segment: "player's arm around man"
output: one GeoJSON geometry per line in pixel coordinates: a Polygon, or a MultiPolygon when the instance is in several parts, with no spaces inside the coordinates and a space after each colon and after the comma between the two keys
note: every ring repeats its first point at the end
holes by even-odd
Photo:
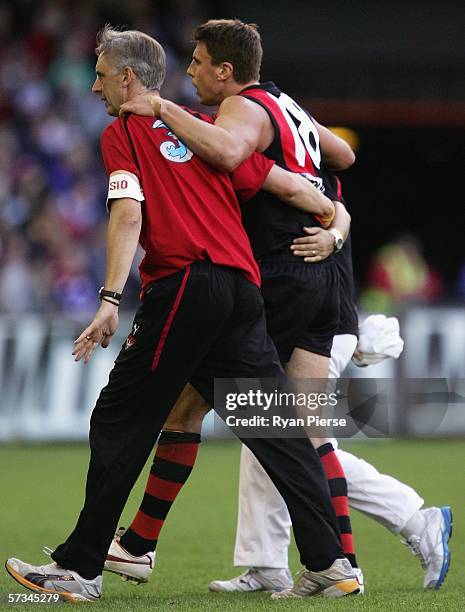
{"type": "Polygon", "coordinates": [[[214,124],[206,124],[191,116],[185,111],[168,100],[153,96],[151,102],[153,116],[161,118],[179,137],[190,148],[211,165],[220,170],[227,172],[231,172],[254,151],[263,151],[271,139],[269,133],[271,126],[266,112],[257,105],[240,96],[232,96],[225,99],[221,104],[214,124]]]}
{"type": "Polygon", "coordinates": [[[262,186],[262,189],[276,196],[283,202],[288,205],[318,216],[321,223],[326,227],[335,220],[337,206],[341,203],[332,201],[327,197],[305,178],[299,174],[287,171],[275,165],[271,170],[268,176],[262,186]]]}
{"type": "Polygon", "coordinates": [[[318,189],[303,175],[285,170],[259,153],[255,153],[230,174],[230,178],[240,204],[245,205],[260,189],[277,197],[280,201],[289,206],[316,216],[320,222],[326,227],[335,220],[337,203],[332,201],[318,189]],[[251,181],[251,172],[255,176],[251,181]]]}

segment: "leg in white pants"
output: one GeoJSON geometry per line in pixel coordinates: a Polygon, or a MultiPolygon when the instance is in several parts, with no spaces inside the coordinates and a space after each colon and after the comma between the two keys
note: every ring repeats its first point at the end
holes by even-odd
{"type": "Polygon", "coordinates": [[[373,465],[339,448],[336,453],[346,475],[348,487],[348,495],[350,507],[359,511],[376,520],[393,533],[398,534],[409,519],[423,506],[424,500],[409,486],[387,475],[379,473],[373,465]]]}
{"type": "MultiPolygon", "coordinates": [[[[239,505],[234,562],[236,566],[283,568],[288,567],[288,551],[291,523],[285,503],[261,466],[250,451],[243,445],[241,454],[239,490],[239,505]]],[[[424,503],[413,489],[389,476],[379,473],[372,465],[345,451],[338,449],[337,455],[346,474],[350,506],[360,511],[379,522],[396,534],[424,503]]],[[[354,335],[335,335],[331,355],[329,377],[338,379],[351,359],[356,346],[357,340],[354,335]]],[[[337,449],[336,440],[331,441],[337,449]]]]}
{"type": "Polygon", "coordinates": [[[240,464],[239,499],[238,519],[234,560],[235,566],[282,568],[288,568],[288,549],[290,542],[290,536],[291,522],[288,511],[283,499],[266,473],[251,451],[242,444],[240,464]]]}

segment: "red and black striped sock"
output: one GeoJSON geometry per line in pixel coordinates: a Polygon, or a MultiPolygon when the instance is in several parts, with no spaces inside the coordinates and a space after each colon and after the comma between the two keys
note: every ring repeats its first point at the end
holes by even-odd
{"type": "Polygon", "coordinates": [[[169,511],[178,494],[190,475],[195,462],[200,442],[200,434],[194,433],[162,431],[152,465],[141,505],[131,525],[121,538],[120,543],[129,553],[135,556],[140,556],[155,550],[160,532],[169,511]]]}
{"type": "Polygon", "coordinates": [[[331,443],[326,443],[317,449],[317,451],[321,459],[326,477],[328,481],[331,497],[332,504],[337,517],[341,536],[341,543],[344,554],[347,558],[353,567],[358,567],[356,560],[355,551],[350,518],[347,491],[347,481],[342,467],[331,443]]]}

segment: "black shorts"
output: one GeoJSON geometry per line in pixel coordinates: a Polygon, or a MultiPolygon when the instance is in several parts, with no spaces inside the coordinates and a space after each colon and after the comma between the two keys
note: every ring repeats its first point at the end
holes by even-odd
{"type": "Polygon", "coordinates": [[[138,403],[147,401],[151,387],[157,387],[157,396],[149,400],[156,405],[164,396],[172,406],[188,380],[213,406],[214,378],[280,378],[282,371],[276,350],[267,333],[262,298],[259,288],[245,278],[239,270],[212,264],[209,260],[192,263],[187,269],[155,281],[145,292],[142,304],[135,316],[132,330],[122,348],[110,377],[110,384],[102,391],[101,400],[106,400],[114,415],[119,405],[125,408],[137,397],[138,403]]]}
{"type": "Polygon", "coordinates": [[[288,362],[294,348],[300,348],[323,356],[330,357],[332,342],[338,326],[339,318],[339,280],[338,271],[332,258],[321,263],[311,264],[298,260],[296,256],[278,256],[260,261],[260,269],[262,277],[262,294],[264,298],[268,332],[276,346],[282,363],[288,362]]]}
{"type": "Polygon", "coordinates": [[[355,299],[355,288],[352,261],[351,240],[349,235],[341,251],[334,257],[334,261],[338,268],[340,285],[340,315],[338,328],[336,334],[349,334],[358,336],[359,330],[358,314],[355,299]]]}

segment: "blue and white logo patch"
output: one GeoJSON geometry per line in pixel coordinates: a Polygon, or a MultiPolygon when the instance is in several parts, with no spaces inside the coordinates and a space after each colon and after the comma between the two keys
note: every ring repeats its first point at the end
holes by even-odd
{"type": "Polygon", "coordinates": [[[160,146],[160,151],[167,160],[177,163],[184,163],[189,161],[193,156],[193,152],[185,146],[183,142],[179,140],[175,134],[159,119],[154,122],[152,128],[164,128],[169,130],[167,135],[172,137],[177,142],[167,141],[163,142],[160,146]]]}

